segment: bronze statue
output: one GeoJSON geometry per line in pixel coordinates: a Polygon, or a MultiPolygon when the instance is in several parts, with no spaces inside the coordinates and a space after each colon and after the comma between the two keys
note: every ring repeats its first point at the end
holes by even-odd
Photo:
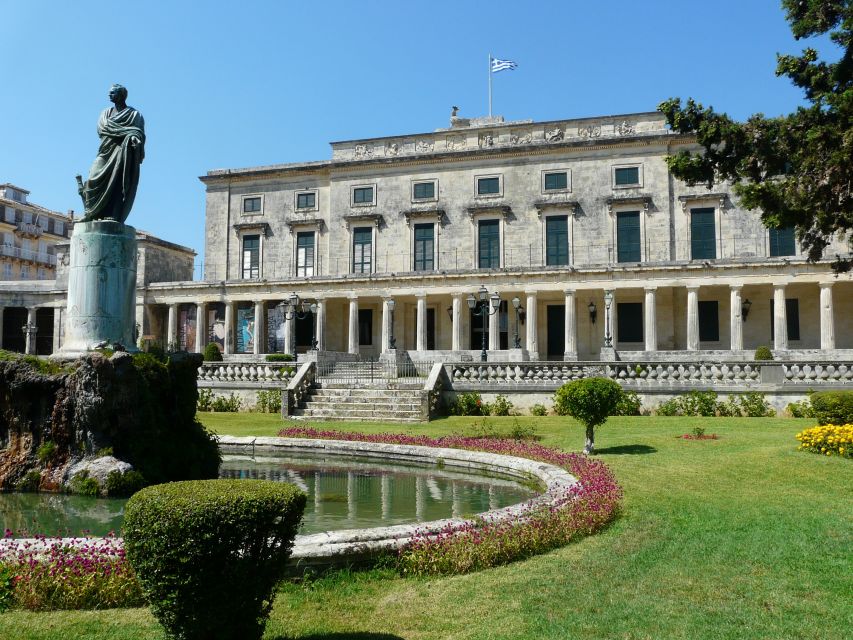
{"type": "Polygon", "coordinates": [[[130,212],[135,198],[144,151],[145,138],[143,117],[137,110],[126,104],[127,88],[114,83],[109,92],[109,99],[115,106],[102,111],[97,128],[101,141],[97,156],[90,169],[88,180],[84,183],[80,175],[77,176],[78,190],[83,200],[85,211],[82,222],[97,220],[115,220],[123,224],[130,212]]]}

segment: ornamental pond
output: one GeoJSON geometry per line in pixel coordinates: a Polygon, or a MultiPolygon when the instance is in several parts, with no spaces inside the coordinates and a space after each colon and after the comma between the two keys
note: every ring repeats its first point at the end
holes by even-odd
{"type": "MultiPolygon", "coordinates": [[[[444,469],[441,464],[422,464],[344,456],[301,453],[297,455],[242,456],[224,455],[219,477],[245,479],[262,479],[294,483],[309,496],[299,533],[304,534],[424,522],[453,517],[465,517],[523,502],[538,492],[509,476],[468,470],[444,469]]],[[[126,500],[43,493],[0,493],[0,529],[49,534],[80,535],[84,532],[98,536],[120,531],[126,500]]]]}

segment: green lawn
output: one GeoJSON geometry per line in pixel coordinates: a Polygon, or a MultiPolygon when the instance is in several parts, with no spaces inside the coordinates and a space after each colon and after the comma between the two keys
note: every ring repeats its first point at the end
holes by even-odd
{"type": "MultiPolygon", "coordinates": [[[[449,578],[405,579],[380,571],[351,575],[335,574],[324,580],[282,586],[265,638],[302,640],[532,638],[574,639],[847,638],[853,623],[853,556],[852,461],[797,452],[793,434],[812,423],[793,419],[703,419],[640,417],[611,419],[598,433],[599,456],[611,466],[625,489],[625,512],[608,530],[557,551],[498,569],[449,578]],[[721,435],[721,440],[695,442],[676,438],[698,424],[721,435]]],[[[144,609],[99,612],[34,613],[12,612],[0,615],[0,638],[163,638],[155,622],[144,609]]],[[[252,414],[202,414],[201,421],[219,433],[271,435],[282,425],[276,416],[252,414]]],[[[583,446],[583,430],[567,418],[518,418],[533,422],[544,444],[577,451],[583,446]]],[[[478,429],[476,418],[452,418],[403,428],[393,425],[323,425],[329,427],[439,434],[478,429]]],[[[508,428],[513,418],[489,418],[494,428],[508,428]]]]}

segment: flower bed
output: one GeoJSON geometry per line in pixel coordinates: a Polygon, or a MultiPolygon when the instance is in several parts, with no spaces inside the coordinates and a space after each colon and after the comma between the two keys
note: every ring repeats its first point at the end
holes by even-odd
{"type": "Polygon", "coordinates": [[[465,449],[528,458],[564,468],[578,479],[578,483],[548,507],[528,510],[511,522],[492,523],[479,520],[449,526],[440,532],[417,535],[412,542],[398,552],[397,565],[402,573],[412,575],[460,573],[499,565],[549,550],[601,529],[617,515],[621,504],[622,491],[608,467],[581,454],[567,453],[527,441],[491,438],[475,438],[453,435],[434,438],[390,433],[366,434],[296,427],[280,430],[279,437],[326,439],[465,449]]]}
{"type": "Polygon", "coordinates": [[[802,431],[795,436],[800,443],[798,449],[828,456],[836,455],[847,458],[853,457],[853,424],[835,425],[818,426],[802,431]]]}
{"type": "Polygon", "coordinates": [[[144,603],[140,588],[119,540],[112,535],[104,538],[72,539],[35,535],[33,540],[14,540],[12,531],[7,529],[0,550],[0,610],[10,607],[38,610],[67,609],[93,609],[140,606],[144,603]]]}

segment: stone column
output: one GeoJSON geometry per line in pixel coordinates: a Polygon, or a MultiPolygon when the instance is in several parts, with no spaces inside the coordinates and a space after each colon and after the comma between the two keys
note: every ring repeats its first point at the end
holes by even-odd
{"type": "Polygon", "coordinates": [[[349,298],[349,321],[348,344],[348,352],[352,354],[359,354],[359,336],[358,313],[359,309],[358,304],[358,299],[355,295],[349,298]]]}
{"type": "Polygon", "coordinates": [[[28,308],[27,317],[27,326],[25,329],[25,354],[36,355],[36,343],[37,327],[36,308],[32,307],[28,308]]]}
{"type": "Polygon", "coordinates": [[[390,298],[384,298],[382,304],[382,310],[381,353],[384,353],[390,349],[391,322],[389,304],[388,305],[390,298]]]}
{"type": "Polygon", "coordinates": [[[143,304],[137,304],[135,308],[135,346],[139,347],[139,340],[145,333],[146,304],[142,303],[143,304]]]}
{"type": "Polygon", "coordinates": [[[0,349],[2,349],[4,345],[3,344],[3,331],[4,307],[0,304],[0,349]]]}
{"type": "Polygon", "coordinates": [[[235,344],[234,319],[236,303],[231,301],[225,301],[225,329],[224,352],[226,354],[234,354],[235,344]]]}
{"type": "Polygon", "coordinates": [[[574,290],[564,290],[564,304],[565,308],[564,315],[564,361],[573,361],[577,360],[577,330],[576,307],[576,295],[574,290]]]}
{"type": "Polygon", "coordinates": [[[835,334],[833,304],[833,283],[820,283],[820,339],[821,349],[827,350],[831,350],[835,349],[835,334]]]}
{"type": "Polygon", "coordinates": [[[265,303],[262,299],[254,302],[254,316],[255,334],[253,342],[253,355],[259,355],[265,353],[266,334],[265,309],[265,303]]]}
{"type": "Polygon", "coordinates": [[[325,332],[326,310],[326,299],[318,299],[317,304],[316,325],[315,329],[316,333],[315,335],[317,342],[317,351],[325,351],[325,332]]]}
{"type": "Polygon", "coordinates": [[[528,356],[532,359],[538,359],[538,322],[537,318],[538,300],[536,292],[526,292],[526,300],[525,305],[526,318],[525,322],[526,326],[525,347],[528,352],[528,356]]]}
{"type": "Polygon", "coordinates": [[[787,321],[786,312],[786,285],[783,284],[779,285],[774,285],[774,350],[784,350],[788,349],[787,321]]]}
{"type": "Polygon", "coordinates": [[[491,351],[496,351],[500,350],[500,311],[492,313],[490,298],[484,303],[489,306],[488,329],[489,333],[488,338],[488,349],[491,351]]]}
{"type": "Polygon", "coordinates": [[[170,350],[178,343],[178,303],[171,303],[168,307],[167,341],[167,349],[170,350]]]}
{"type": "Polygon", "coordinates": [[[195,349],[197,353],[203,353],[206,346],[208,330],[207,325],[207,307],[205,302],[196,302],[196,340],[195,349]]]}
{"type": "Polygon", "coordinates": [[[416,351],[421,352],[427,350],[427,317],[426,294],[420,294],[417,298],[417,320],[416,324],[417,328],[416,341],[416,351]]]}
{"type": "Polygon", "coordinates": [[[295,352],[292,346],[294,344],[295,326],[295,312],[286,313],[284,317],[284,349],[285,353],[295,356],[295,352]]]}
{"type": "Polygon", "coordinates": [[[452,338],[451,349],[454,351],[462,350],[462,309],[465,304],[464,296],[458,294],[453,296],[452,301],[452,338]]]}
{"type": "Polygon", "coordinates": [[[656,313],[656,288],[652,287],[644,288],[645,295],[644,304],[644,333],[645,351],[650,352],[657,351],[658,347],[657,340],[656,313]]]}
{"type": "MultiPolygon", "coordinates": [[[[54,307],[54,314],[53,330],[52,343],[52,353],[58,353],[61,347],[61,342],[63,314],[63,307],[54,307]]],[[[0,322],[0,334],[2,334],[2,322],[0,322]]],[[[2,309],[0,309],[0,315],[2,315],[2,309]]],[[[130,345],[134,347],[137,345],[130,345]]]]}
{"type": "Polygon", "coordinates": [[[742,306],[742,285],[731,285],[730,290],[730,350],[743,350],[743,329],[742,306]]]}
{"type": "Polygon", "coordinates": [[[699,331],[698,308],[698,292],[699,288],[696,286],[689,286],[687,289],[687,350],[699,350],[699,331]]]}

